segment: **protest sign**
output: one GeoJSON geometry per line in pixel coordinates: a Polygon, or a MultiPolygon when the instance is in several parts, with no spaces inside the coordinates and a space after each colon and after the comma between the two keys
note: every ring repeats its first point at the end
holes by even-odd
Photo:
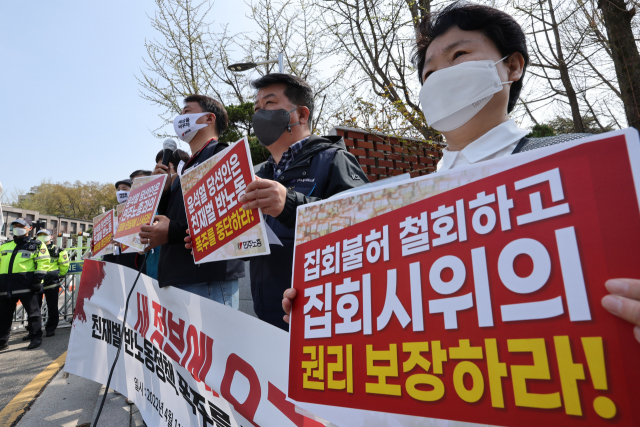
{"type": "Polygon", "coordinates": [[[247,138],[245,137],[199,165],[185,172],[180,178],[193,248],[193,257],[196,264],[226,259],[243,258],[270,254],[270,250],[261,209],[243,210],[237,198],[245,192],[246,185],[253,181],[254,175],[247,138]]]}
{"type": "MultiPolygon", "coordinates": [[[[126,203],[123,203],[116,206],[115,211],[116,218],[115,219],[115,227],[113,228],[117,229],[118,222],[118,218],[121,218],[126,206],[126,203]]],[[[120,244],[120,253],[130,253],[139,252],[134,247],[128,246],[124,244],[120,244]]]]}
{"type": "Polygon", "coordinates": [[[138,251],[142,251],[146,248],[140,241],[139,234],[141,226],[152,224],[162,193],[167,175],[155,175],[135,178],[128,198],[124,208],[122,214],[118,216],[118,224],[114,238],[114,240],[120,243],[133,248],[138,251]]]}
{"type": "Polygon", "coordinates": [[[607,312],[600,304],[607,279],[622,277],[640,278],[640,212],[639,208],[640,146],[636,130],[628,129],[439,173],[385,188],[353,193],[338,199],[303,206],[298,209],[293,285],[299,292],[292,311],[288,397],[299,406],[338,425],[368,425],[362,421],[374,411],[404,415],[376,417],[390,423],[424,417],[506,426],[560,425],[583,426],[605,421],[618,425],[634,425],[640,417],[637,397],[640,392],[640,346],[633,338],[631,325],[607,312]]]}
{"type": "Polygon", "coordinates": [[[133,400],[148,426],[172,426],[247,427],[251,426],[298,427],[321,427],[319,423],[296,413],[293,404],[286,401],[288,342],[287,333],[255,318],[221,304],[174,287],[159,288],[157,281],[142,274],[132,294],[125,327],[121,328],[126,300],[138,272],[119,265],[85,259],[77,300],[65,367],[65,371],[105,384],[119,345],[123,342],[110,387],[133,400]]]}
{"type": "Polygon", "coordinates": [[[110,210],[94,218],[93,219],[93,256],[101,256],[113,253],[113,247],[112,240],[114,233],[115,226],[114,221],[114,210],[110,210]]]}

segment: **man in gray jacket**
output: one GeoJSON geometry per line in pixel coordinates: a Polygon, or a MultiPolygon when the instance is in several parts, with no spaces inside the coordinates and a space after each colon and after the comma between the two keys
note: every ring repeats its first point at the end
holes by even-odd
{"type": "Polygon", "coordinates": [[[296,212],[298,206],[328,198],[342,191],[368,183],[366,176],[354,156],[347,152],[342,137],[310,135],[314,105],[312,89],[305,81],[295,76],[284,74],[268,74],[251,83],[257,91],[253,123],[254,131],[260,142],[272,154],[267,161],[256,167],[258,179],[247,186],[246,193],[240,200],[245,209],[261,208],[267,222],[283,245],[271,245],[271,255],[251,258],[250,262],[252,294],[255,311],[260,319],[288,331],[288,324],[283,320],[282,299],[283,292],[291,285],[296,212]]]}

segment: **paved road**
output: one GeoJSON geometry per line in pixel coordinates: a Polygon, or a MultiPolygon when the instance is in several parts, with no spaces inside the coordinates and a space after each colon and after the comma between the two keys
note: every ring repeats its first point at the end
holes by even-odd
{"type": "MultiPolygon", "coordinates": [[[[47,338],[43,337],[43,344],[38,349],[26,350],[29,342],[23,342],[22,339],[27,332],[13,332],[10,339],[8,348],[0,352],[0,411],[40,373],[63,353],[67,350],[71,327],[59,327],[54,337],[47,338]]],[[[255,317],[251,295],[248,263],[246,263],[246,277],[240,280],[240,310],[255,317]]],[[[51,386],[64,384],[64,379],[56,377],[51,386]]],[[[90,397],[95,400],[95,395],[90,397]]]]}
{"type": "Polygon", "coordinates": [[[31,350],[26,349],[30,341],[23,342],[22,337],[26,336],[26,332],[13,332],[9,341],[9,348],[0,352],[0,410],[6,406],[26,385],[63,353],[66,351],[71,328],[58,328],[54,337],[47,338],[43,337],[43,343],[39,348],[31,350]]]}

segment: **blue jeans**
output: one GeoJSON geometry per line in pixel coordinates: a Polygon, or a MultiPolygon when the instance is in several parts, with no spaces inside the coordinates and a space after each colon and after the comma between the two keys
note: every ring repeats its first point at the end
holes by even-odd
{"type": "Polygon", "coordinates": [[[237,280],[221,281],[209,282],[185,285],[178,287],[181,289],[186,291],[223,304],[237,310],[239,307],[239,281],[237,280]]]}

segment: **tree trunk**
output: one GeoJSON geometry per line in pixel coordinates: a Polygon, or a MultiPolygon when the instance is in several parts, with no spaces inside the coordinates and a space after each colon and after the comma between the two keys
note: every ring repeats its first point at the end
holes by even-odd
{"type": "Polygon", "coordinates": [[[573,87],[569,73],[568,66],[565,60],[557,21],[556,20],[554,8],[551,0],[548,0],[549,11],[551,19],[553,35],[555,39],[559,73],[571,108],[573,123],[574,121],[574,131],[577,133],[584,133],[584,126],[576,93],[573,87]]]}
{"type": "Polygon", "coordinates": [[[410,11],[412,16],[412,23],[415,30],[417,31],[421,21],[426,15],[430,13],[431,0],[405,0],[410,11]]]}
{"type": "Polygon", "coordinates": [[[625,109],[628,125],[640,130],[640,55],[636,46],[631,26],[631,21],[636,9],[627,10],[625,0],[600,0],[598,6],[603,11],[604,24],[606,28],[621,94],[625,109]]]}

